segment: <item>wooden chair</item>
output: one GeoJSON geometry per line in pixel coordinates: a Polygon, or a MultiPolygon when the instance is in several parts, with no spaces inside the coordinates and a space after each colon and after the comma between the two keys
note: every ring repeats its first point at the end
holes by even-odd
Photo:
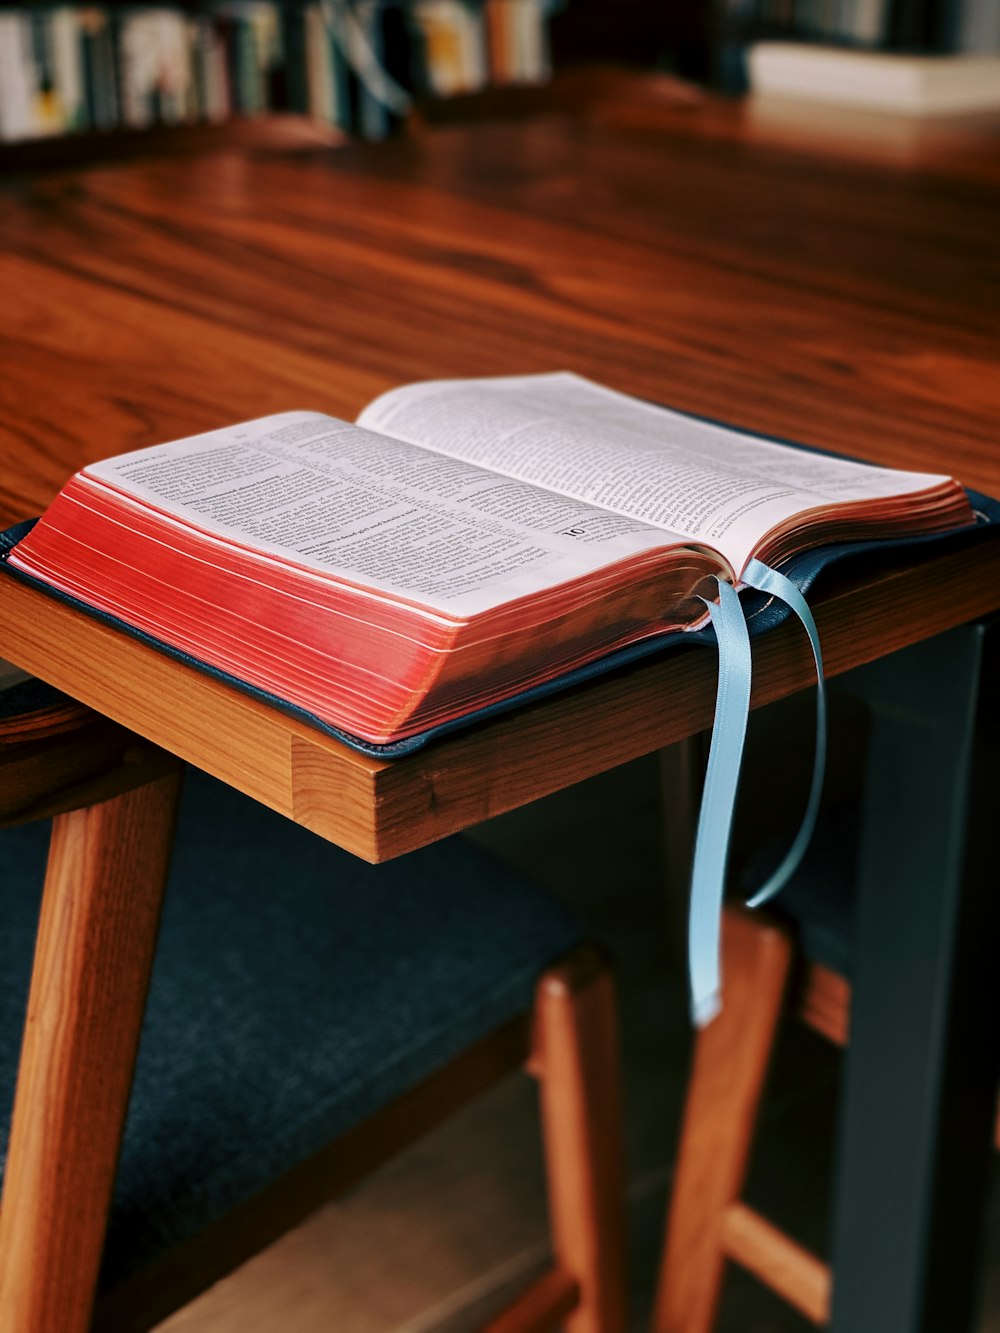
{"type": "Polygon", "coordinates": [[[12,1083],[21,1028],[24,1034],[0,1213],[0,1326],[22,1333],[146,1329],[521,1062],[539,1081],[553,1254],[552,1267],[488,1326],[494,1333],[565,1328],[573,1333],[621,1333],[625,1330],[617,1057],[612,984],[605,964],[564,908],[459,838],[382,867],[368,867],[202,774],[188,775],[157,946],[160,901],[171,847],[179,767],[170,757],[72,703],[49,703],[0,720],[0,817],[5,926],[0,974],[0,1072],[12,1083]],[[27,961],[37,933],[27,1021],[23,1022],[27,961]],[[44,878],[40,920],[32,886],[44,878]],[[54,815],[50,849],[41,817],[54,815]]]}
{"type": "MultiPolygon", "coordinates": [[[[740,1265],[818,1326],[830,1321],[831,1267],[741,1198],[752,1149],[755,1123],[780,1022],[792,1015],[835,1045],[844,1047],[849,1039],[854,868],[857,853],[858,809],[850,800],[825,813],[804,864],[771,912],[752,912],[740,906],[727,906],[723,922],[724,1011],[697,1036],[676,1166],[654,1323],[655,1333],[708,1333],[714,1327],[727,1261],[740,1265]]],[[[755,865],[746,876],[751,886],[764,878],[755,865]]],[[[1000,1120],[995,1135],[1000,1146],[1000,1120]]]]}

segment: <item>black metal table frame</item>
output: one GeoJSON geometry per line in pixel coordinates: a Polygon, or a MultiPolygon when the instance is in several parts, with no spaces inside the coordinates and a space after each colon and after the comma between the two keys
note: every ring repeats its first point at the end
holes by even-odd
{"type": "Polygon", "coordinates": [[[996,890],[996,759],[1000,737],[1000,620],[955,629],[843,676],[841,685],[864,700],[873,713],[861,840],[850,1043],[841,1097],[834,1206],[832,1325],[835,1333],[959,1333],[974,1327],[981,1243],[1000,1063],[998,1034],[1000,895],[996,890]]]}

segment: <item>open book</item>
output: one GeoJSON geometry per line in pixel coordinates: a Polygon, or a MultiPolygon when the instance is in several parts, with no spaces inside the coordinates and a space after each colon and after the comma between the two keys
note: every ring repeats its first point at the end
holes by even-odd
{"type": "Polygon", "coordinates": [[[950,478],[870,467],[765,440],[632,399],[568,373],[536,376],[422,383],[378,397],[352,425],[311,411],[288,412],[108,459],[77,473],[10,557],[11,566],[187,654],[372,743],[389,743],[476,711],[649,636],[699,625],[719,579],[736,585],[751,558],[773,564],[821,543],[933,533],[973,523],[963,488],[950,478]]]}

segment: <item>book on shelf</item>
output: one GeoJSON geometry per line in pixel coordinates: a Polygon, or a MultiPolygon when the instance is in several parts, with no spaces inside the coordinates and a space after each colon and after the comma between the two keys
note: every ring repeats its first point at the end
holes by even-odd
{"type": "Polygon", "coordinates": [[[809,43],[776,41],[753,43],[748,52],[749,85],[755,93],[781,95],[848,106],[869,107],[914,116],[970,113],[1000,109],[1000,54],[917,54],[840,48],[809,43]]]}
{"type": "Polygon", "coordinates": [[[483,19],[483,11],[459,0],[415,0],[412,10],[414,23],[421,36],[425,53],[425,87],[432,96],[446,97],[479,91],[488,85],[489,79],[487,33],[483,19]]]}
{"type": "Polygon", "coordinates": [[[534,0],[486,0],[483,10],[489,51],[489,64],[494,82],[501,84],[537,84],[545,82],[552,74],[543,12],[534,0]]]}
{"type": "Polygon", "coordinates": [[[975,522],[965,490],[951,478],[869,466],[783,444],[637,400],[567,373],[422,383],[391,390],[371,403],[353,425],[312,411],[286,412],[106,459],[77,472],[28,533],[8,542],[7,568],[192,660],[368,743],[387,745],[460,719],[654,637],[701,627],[721,581],[736,586],[752,560],[774,565],[824,544],[934,534],[975,522]]]}

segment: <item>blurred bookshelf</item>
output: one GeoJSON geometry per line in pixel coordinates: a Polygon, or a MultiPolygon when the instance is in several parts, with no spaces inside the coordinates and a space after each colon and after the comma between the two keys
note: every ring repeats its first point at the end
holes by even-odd
{"type": "Polygon", "coordinates": [[[462,98],[492,88],[538,87],[550,76],[549,25],[559,0],[278,0],[185,0],[174,4],[10,5],[0,7],[0,161],[56,159],[62,154],[115,153],[136,140],[152,145],[196,143],[208,127],[233,127],[283,117],[299,137],[382,139],[420,107],[437,99],[462,98]]]}
{"type": "Polygon", "coordinates": [[[790,93],[910,109],[928,106],[952,110],[1000,99],[1000,0],[172,0],[168,3],[37,4],[0,2],[0,168],[144,151],[184,151],[224,132],[239,139],[254,133],[306,142],[385,138],[401,125],[474,116],[501,103],[531,111],[544,105],[551,72],[602,64],[654,70],[735,94],[752,85],[790,93]]]}

